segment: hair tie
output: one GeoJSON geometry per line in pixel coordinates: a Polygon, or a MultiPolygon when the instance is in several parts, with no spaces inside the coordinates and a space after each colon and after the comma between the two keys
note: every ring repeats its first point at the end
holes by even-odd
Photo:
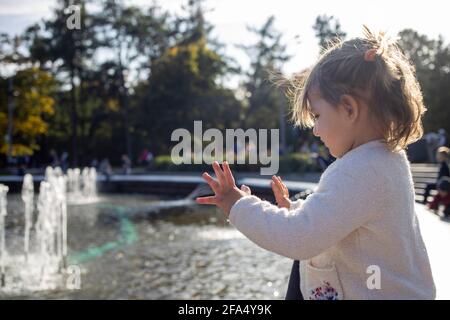
{"type": "Polygon", "coordinates": [[[364,55],[364,60],[367,61],[375,61],[375,59],[377,55],[377,49],[370,49],[366,51],[364,55]]]}

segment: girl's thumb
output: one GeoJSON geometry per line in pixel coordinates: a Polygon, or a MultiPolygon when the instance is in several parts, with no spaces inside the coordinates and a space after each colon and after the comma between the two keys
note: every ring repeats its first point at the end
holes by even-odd
{"type": "Polygon", "coordinates": [[[251,194],[251,191],[249,187],[245,185],[242,185],[241,188],[241,190],[247,193],[251,194]]]}

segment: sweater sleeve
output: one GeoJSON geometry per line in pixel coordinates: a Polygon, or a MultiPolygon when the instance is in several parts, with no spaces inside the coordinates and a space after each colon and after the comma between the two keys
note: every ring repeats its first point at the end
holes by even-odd
{"type": "Polygon", "coordinates": [[[238,200],[231,209],[229,217],[230,222],[248,238],[256,244],[265,249],[296,260],[302,260],[311,258],[321,253],[330,247],[336,244],[352,232],[366,223],[379,211],[379,204],[382,200],[381,195],[376,193],[376,182],[372,184],[370,178],[366,176],[357,179],[348,174],[340,173],[331,175],[323,178],[316,191],[305,200],[299,208],[290,211],[284,208],[280,208],[254,196],[246,196],[238,200]]]}
{"type": "Polygon", "coordinates": [[[305,200],[299,199],[297,200],[292,202],[289,211],[295,210],[301,207],[304,201],[305,200]]]}

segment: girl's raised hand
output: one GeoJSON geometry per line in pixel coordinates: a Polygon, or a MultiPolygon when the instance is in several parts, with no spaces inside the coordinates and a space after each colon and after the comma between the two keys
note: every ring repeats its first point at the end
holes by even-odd
{"type": "Polygon", "coordinates": [[[203,173],[203,177],[215,194],[214,196],[203,197],[199,197],[195,200],[200,204],[209,204],[218,206],[228,218],[232,205],[233,206],[236,201],[245,196],[251,194],[251,190],[246,186],[242,186],[241,190],[236,186],[235,181],[229,166],[226,161],[222,163],[223,171],[222,169],[217,161],[215,161],[212,166],[218,180],[213,179],[207,172],[203,173]]]}
{"type": "Polygon", "coordinates": [[[285,208],[289,209],[291,205],[291,202],[289,198],[289,192],[286,186],[281,180],[281,178],[274,175],[272,178],[271,185],[277,204],[280,208],[285,208]]]}

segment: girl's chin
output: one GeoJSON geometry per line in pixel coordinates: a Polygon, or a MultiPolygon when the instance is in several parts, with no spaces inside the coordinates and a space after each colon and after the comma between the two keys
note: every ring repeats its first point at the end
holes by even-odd
{"type": "Polygon", "coordinates": [[[338,158],[339,158],[342,156],[336,153],[331,149],[329,147],[329,151],[330,155],[337,159],[338,158]]]}

